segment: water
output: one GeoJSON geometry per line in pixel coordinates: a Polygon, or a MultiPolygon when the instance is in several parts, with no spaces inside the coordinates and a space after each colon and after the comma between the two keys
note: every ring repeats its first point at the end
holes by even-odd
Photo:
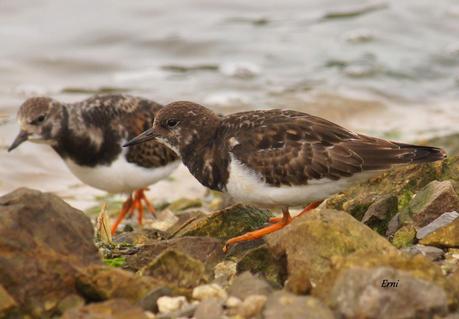
{"type": "MultiPolygon", "coordinates": [[[[95,195],[104,194],[82,184],[70,174],[57,156],[45,146],[26,144],[11,153],[6,153],[6,148],[18,131],[13,117],[21,102],[28,96],[39,94],[50,95],[64,101],[76,101],[97,92],[124,92],[145,96],[162,103],[183,99],[187,99],[206,104],[223,113],[255,108],[286,107],[314,113],[367,133],[394,137],[406,141],[453,132],[459,117],[459,2],[451,0],[434,2],[427,0],[383,1],[298,0],[238,1],[89,1],[14,0],[0,2],[0,195],[21,185],[59,193],[81,208],[89,205],[95,195]]],[[[200,195],[204,191],[182,167],[171,181],[164,181],[152,187],[152,196],[161,199],[200,195]]]]}

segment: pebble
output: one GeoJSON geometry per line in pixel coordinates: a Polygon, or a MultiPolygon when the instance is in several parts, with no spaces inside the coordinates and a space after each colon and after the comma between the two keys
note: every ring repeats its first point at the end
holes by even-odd
{"type": "Polygon", "coordinates": [[[239,298],[232,296],[230,296],[226,301],[224,305],[228,308],[235,308],[239,306],[242,302],[239,298]]]}
{"type": "Polygon", "coordinates": [[[217,264],[214,269],[214,276],[216,280],[223,281],[231,282],[232,280],[235,276],[237,272],[237,263],[233,261],[224,261],[217,264]]]}
{"type": "Polygon", "coordinates": [[[189,304],[184,296],[172,297],[167,296],[163,296],[163,297],[158,298],[157,302],[158,308],[160,313],[167,313],[177,311],[184,307],[185,306],[189,304]]]}
{"type": "Polygon", "coordinates": [[[258,314],[262,312],[263,308],[266,304],[267,298],[265,295],[251,295],[244,299],[244,301],[238,306],[237,310],[237,314],[245,318],[251,318],[257,316],[258,314]]]}
{"type": "Polygon", "coordinates": [[[227,292],[219,285],[214,283],[211,284],[201,285],[193,289],[192,296],[194,299],[201,300],[206,300],[212,298],[218,299],[222,299],[226,300],[228,296],[227,292]]]}
{"type": "Polygon", "coordinates": [[[420,254],[434,261],[442,259],[445,254],[443,250],[439,248],[431,246],[427,246],[419,244],[413,246],[401,249],[401,251],[402,251],[415,255],[420,254]]]}
{"type": "Polygon", "coordinates": [[[459,213],[455,211],[451,211],[453,212],[448,212],[444,213],[427,225],[421,228],[417,231],[416,238],[419,240],[425,237],[436,230],[449,224],[459,217],[459,213]]]}

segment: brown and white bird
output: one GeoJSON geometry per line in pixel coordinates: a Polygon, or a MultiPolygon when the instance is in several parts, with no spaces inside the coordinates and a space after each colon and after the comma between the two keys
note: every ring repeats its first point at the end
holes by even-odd
{"type": "Polygon", "coordinates": [[[176,153],[163,144],[153,141],[127,149],[121,145],[150,127],[156,114],[163,106],[149,100],[127,95],[98,95],[76,103],[62,103],[48,97],[36,97],[26,100],[21,106],[17,115],[20,128],[20,132],[8,150],[13,150],[25,141],[48,144],[60,155],[72,173],[84,183],[93,187],[112,193],[129,193],[128,198],[123,204],[121,212],[112,229],[113,234],[119,224],[128,213],[132,214],[136,208],[139,213],[137,222],[142,223],[144,203],[150,212],[154,214],[154,207],[144,195],[144,190],[150,185],[170,175],[180,163],[176,153]]]}
{"type": "Polygon", "coordinates": [[[152,127],[137,137],[128,142],[125,146],[134,145],[156,139],[166,144],[178,154],[189,170],[201,184],[215,190],[229,193],[236,201],[248,203],[262,207],[282,207],[283,217],[275,224],[228,240],[226,246],[241,241],[255,239],[282,228],[291,221],[289,207],[311,203],[304,211],[317,206],[319,201],[357,181],[364,179],[380,171],[399,164],[432,162],[445,158],[445,152],[440,148],[413,145],[389,141],[356,133],[319,117],[296,111],[282,110],[253,111],[237,113],[221,117],[203,106],[189,102],[175,102],[166,106],[158,112],[152,127]]]}

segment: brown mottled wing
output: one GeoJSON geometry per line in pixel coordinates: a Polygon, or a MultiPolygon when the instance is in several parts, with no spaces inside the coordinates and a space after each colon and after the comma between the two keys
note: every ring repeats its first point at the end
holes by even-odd
{"type": "MultiPolygon", "coordinates": [[[[105,127],[116,132],[119,144],[129,140],[151,127],[156,113],[160,110],[162,106],[150,100],[128,95],[116,95],[99,95],[86,100],[81,105],[83,116],[90,117],[90,122],[95,123],[99,127],[105,127]]],[[[129,147],[126,156],[128,162],[135,163],[142,167],[151,168],[163,166],[178,159],[176,153],[166,146],[156,141],[152,140],[147,142],[129,147]]]]}
{"type": "Polygon", "coordinates": [[[226,138],[230,151],[238,160],[257,173],[266,182],[274,186],[289,185],[302,185],[311,180],[326,178],[334,180],[368,170],[386,169],[395,164],[429,161],[444,158],[441,150],[435,148],[423,147],[397,143],[370,137],[354,133],[326,120],[300,112],[276,110],[239,113],[226,117],[223,123],[226,138]]]}

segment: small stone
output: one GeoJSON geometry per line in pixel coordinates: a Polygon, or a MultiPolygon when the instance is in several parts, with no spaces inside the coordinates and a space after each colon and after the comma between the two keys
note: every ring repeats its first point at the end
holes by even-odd
{"type": "Polygon", "coordinates": [[[251,295],[269,295],[273,290],[271,286],[264,280],[254,275],[249,272],[245,272],[235,278],[232,284],[228,289],[229,294],[243,300],[247,297],[251,295]]]}
{"type": "Polygon", "coordinates": [[[167,296],[163,296],[159,298],[158,297],[157,303],[158,309],[160,313],[168,313],[177,311],[181,309],[185,306],[188,305],[187,299],[183,296],[171,297],[167,296]]]}
{"type": "Polygon", "coordinates": [[[239,298],[232,296],[230,296],[226,301],[224,305],[228,308],[234,308],[238,307],[241,303],[242,302],[239,298]]]}
{"type": "Polygon", "coordinates": [[[439,247],[449,247],[453,248],[455,247],[459,247],[459,218],[456,218],[453,222],[445,226],[438,229],[421,239],[420,243],[424,245],[429,245],[439,247]]]}
{"type": "Polygon", "coordinates": [[[81,296],[74,294],[70,294],[72,295],[69,295],[59,302],[57,309],[62,314],[71,309],[81,307],[85,305],[85,301],[81,296]]]}
{"type": "Polygon", "coordinates": [[[219,299],[223,299],[225,300],[228,296],[227,292],[219,285],[214,283],[212,284],[208,284],[199,286],[194,288],[192,293],[192,297],[195,299],[200,300],[200,301],[212,298],[219,299]]]}
{"type": "Polygon", "coordinates": [[[396,247],[398,248],[402,248],[407,247],[412,245],[416,237],[416,228],[412,225],[406,225],[399,229],[394,235],[392,240],[392,244],[396,247]]]}
{"type": "Polygon", "coordinates": [[[297,319],[333,319],[335,318],[332,311],[316,298],[308,296],[299,296],[283,291],[277,291],[270,295],[267,301],[265,309],[263,313],[265,319],[278,319],[282,318],[297,319]]]}
{"type": "Polygon", "coordinates": [[[124,299],[113,299],[108,301],[96,303],[92,303],[84,306],[83,307],[73,308],[65,312],[61,318],[64,319],[100,319],[104,318],[117,319],[123,319],[127,318],[134,319],[150,319],[150,317],[138,306],[132,304],[128,301],[124,299]]]}
{"type": "Polygon", "coordinates": [[[431,246],[427,246],[419,244],[413,246],[402,249],[402,251],[414,255],[420,254],[427,257],[428,258],[433,261],[439,260],[443,258],[444,254],[445,254],[443,250],[439,248],[431,246]]]}
{"type": "Polygon", "coordinates": [[[434,231],[451,223],[457,218],[459,217],[459,213],[455,211],[451,212],[444,213],[427,225],[419,229],[418,229],[416,237],[419,240],[423,238],[434,231]]]}
{"type": "Polygon", "coordinates": [[[228,259],[217,264],[214,269],[214,277],[216,281],[223,282],[229,282],[231,283],[237,272],[237,263],[228,259]]]}
{"type": "Polygon", "coordinates": [[[389,222],[397,212],[398,208],[398,198],[393,195],[385,195],[378,199],[370,205],[366,212],[361,221],[368,226],[379,233],[383,234],[387,231],[389,222]]]}
{"type": "Polygon", "coordinates": [[[237,314],[243,317],[244,318],[252,318],[256,316],[262,312],[263,308],[265,305],[267,300],[267,296],[263,295],[250,295],[238,306],[237,310],[237,314]]]}
{"type": "Polygon", "coordinates": [[[459,197],[454,188],[452,181],[447,180],[445,181],[433,181],[428,184],[422,189],[416,193],[416,195],[409,204],[408,209],[402,212],[402,220],[404,221],[411,217],[417,227],[422,227],[428,224],[444,213],[447,212],[459,210],[459,197]]]}
{"type": "Polygon", "coordinates": [[[17,307],[17,303],[16,302],[8,293],[1,284],[0,286],[0,318],[4,318],[12,311],[17,307]]]}
{"type": "Polygon", "coordinates": [[[167,208],[173,212],[176,212],[183,211],[190,208],[197,208],[202,207],[202,203],[201,200],[197,199],[196,199],[181,198],[171,203],[167,208]]]}
{"type": "Polygon", "coordinates": [[[222,318],[223,314],[223,301],[217,299],[211,298],[203,301],[199,303],[194,314],[194,318],[197,319],[207,319],[222,318]]]}
{"type": "Polygon", "coordinates": [[[390,236],[391,238],[400,227],[401,223],[399,217],[400,219],[400,213],[396,213],[391,219],[388,224],[385,236],[389,238],[390,236]]]}
{"type": "Polygon", "coordinates": [[[167,209],[160,211],[156,212],[156,218],[154,219],[145,219],[144,222],[144,226],[147,228],[158,229],[156,230],[166,231],[172,227],[178,220],[178,219],[172,211],[168,209],[167,209]]]}
{"type": "Polygon", "coordinates": [[[157,300],[161,297],[170,295],[172,294],[172,290],[170,288],[166,287],[162,287],[155,289],[150,292],[141,300],[140,299],[139,305],[145,310],[150,311],[156,313],[159,311],[157,304],[157,300]]]}

